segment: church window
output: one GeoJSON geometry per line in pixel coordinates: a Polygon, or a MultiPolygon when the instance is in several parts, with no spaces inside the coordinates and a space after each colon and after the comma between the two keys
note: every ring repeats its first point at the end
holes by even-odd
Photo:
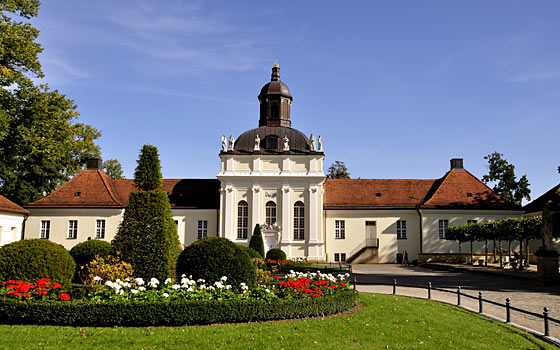
{"type": "Polygon", "coordinates": [[[294,240],[304,240],[305,224],[305,209],[304,204],[300,201],[299,201],[295,203],[294,208],[294,240]]]}
{"type": "Polygon", "coordinates": [[[277,220],[276,215],[276,205],[274,202],[270,201],[266,203],[266,224],[271,225],[276,224],[277,220]]]}
{"type": "Polygon", "coordinates": [[[345,220],[335,220],[335,238],[338,239],[344,239],[345,237],[345,220]]]}
{"type": "Polygon", "coordinates": [[[248,203],[245,201],[241,201],[238,203],[237,234],[237,239],[247,239],[248,237],[248,203]]]}

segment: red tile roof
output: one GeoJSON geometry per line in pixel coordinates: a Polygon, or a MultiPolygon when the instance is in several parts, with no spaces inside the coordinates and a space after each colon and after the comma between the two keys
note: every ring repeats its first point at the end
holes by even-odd
{"type": "Polygon", "coordinates": [[[29,211],[26,210],[15,203],[11,201],[4,197],[4,196],[0,195],[0,211],[3,212],[18,213],[25,214],[29,214],[29,211]]]}
{"type": "Polygon", "coordinates": [[[520,210],[521,207],[510,202],[506,199],[496,193],[485,184],[469,172],[463,169],[453,169],[435,183],[435,187],[428,195],[422,206],[425,208],[453,208],[457,207],[466,208],[491,209],[520,210]]]}
{"type": "MultiPolygon", "coordinates": [[[[50,207],[110,208],[122,208],[127,205],[130,192],[137,189],[134,185],[134,180],[112,180],[101,170],[84,170],[65,184],[49,195],[37,201],[24,205],[29,208],[50,207]]],[[[170,203],[172,207],[180,208],[219,209],[219,181],[214,179],[163,179],[163,189],[170,195],[170,203]]]]}
{"type": "Polygon", "coordinates": [[[325,209],[367,209],[390,208],[413,208],[421,204],[426,194],[432,186],[435,180],[406,180],[384,179],[327,179],[325,183],[324,202],[325,209]]]}
{"type": "Polygon", "coordinates": [[[453,169],[440,179],[436,180],[396,180],[378,179],[374,180],[368,179],[327,179],[325,183],[324,209],[362,209],[437,208],[486,209],[494,209],[513,210],[521,208],[500,196],[474,176],[464,169],[453,169]]]}
{"type": "Polygon", "coordinates": [[[526,213],[537,213],[542,211],[544,205],[560,206],[560,184],[558,184],[533,201],[527,204],[523,209],[525,209],[526,213]]]}

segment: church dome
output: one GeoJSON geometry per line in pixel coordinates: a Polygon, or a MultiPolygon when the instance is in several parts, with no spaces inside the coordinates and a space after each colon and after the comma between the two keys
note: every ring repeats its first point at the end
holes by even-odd
{"type": "Polygon", "coordinates": [[[272,81],[264,85],[260,92],[259,97],[260,100],[266,96],[273,95],[280,95],[284,97],[292,99],[288,86],[284,83],[278,80],[279,81],[272,81]]]}
{"type": "Polygon", "coordinates": [[[311,148],[311,142],[308,137],[298,130],[289,127],[279,126],[274,127],[262,126],[257,128],[249,130],[240,135],[238,139],[235,141],[234,148],[235,153],[251,154],[255,152],[255,141],[258,135],[260,140],[259,145],[259,152],[263,154],[281,154],[285,153],[294,154],[305,154],[312,153],[311,148]],[[284,151],[284,137],[288,138],[289,151],[284,151]]]}

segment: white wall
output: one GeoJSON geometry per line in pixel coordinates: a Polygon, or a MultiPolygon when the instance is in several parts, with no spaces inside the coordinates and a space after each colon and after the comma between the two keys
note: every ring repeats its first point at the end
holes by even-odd
{"type": "Polygon", "coordinates": [[[0,246],[14,242],[21,239],[22,225],[25,215],[16,213],[6,212],[0,212],[0,246]]]}

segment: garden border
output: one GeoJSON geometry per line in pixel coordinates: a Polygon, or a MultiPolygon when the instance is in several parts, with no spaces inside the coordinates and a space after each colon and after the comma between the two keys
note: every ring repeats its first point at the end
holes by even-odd
{"type": "Polygon", "coordinates": [[[354,289],[339,290],[335,295],[328,295],[317,298],[286,299],[270,302],[266,302],[258,300],[225,300],[134,302],[104,302],[100,303],[80,300],[65,302],[55,301],[51,302],[43,301],[24,302],[17,300],[5,298],[0,301],[0,324],[25,324],[71,326],[176,326],[200,324],[233,323],[303,318],[329,315],[348,310],[359,304],[359,295],[354,289]]]}

